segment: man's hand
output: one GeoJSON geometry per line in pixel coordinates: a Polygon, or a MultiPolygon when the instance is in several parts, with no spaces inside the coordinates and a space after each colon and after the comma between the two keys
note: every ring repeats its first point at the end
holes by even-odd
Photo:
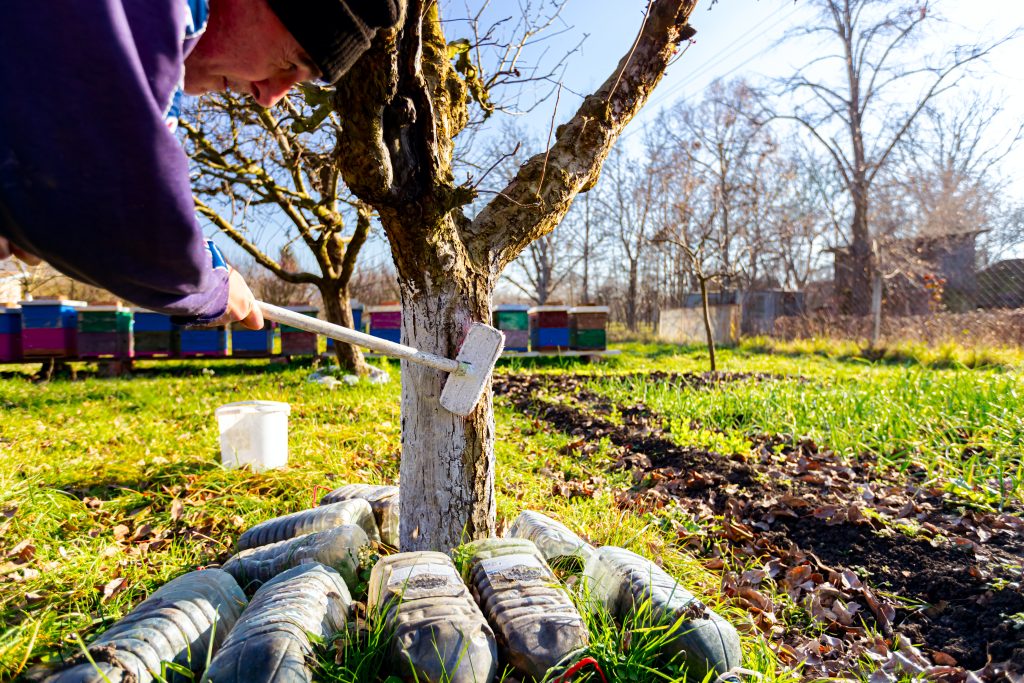
{"type": "Polygon", "coordinates": [[[254,296],[242,276],[237,270],[231,269],[229,276],[229,288],[227,308],[224,318],[226,318],[225,322],[239,322],[242,326],[252,330],[258,330],[263,328],[264,322],[263,316],[254,296]]]}
{"type": "Polygon", "coordinates": [[[33,266],[38,265],[42,262],[40,258],[32,254],[10,244],[9,241],[0,236],[0,261],[5,260],[13,255],[28,265],[33,266]]]}

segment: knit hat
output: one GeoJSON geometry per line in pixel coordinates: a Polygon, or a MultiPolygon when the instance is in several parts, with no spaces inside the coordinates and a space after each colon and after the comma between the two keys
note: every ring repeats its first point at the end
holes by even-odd
{"type": "Polygon", "coordinates": [[[377,31],[398,25],[404,17],[406,0],[268,0],[270,7],[320,70],[324,82],[333,83],[340,79],[360,56],[368,49],[377,31]]]}

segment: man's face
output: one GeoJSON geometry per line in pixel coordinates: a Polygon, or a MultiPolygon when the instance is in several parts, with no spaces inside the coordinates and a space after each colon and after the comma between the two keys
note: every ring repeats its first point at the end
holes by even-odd
{"type": "Polygon", "coordinates": [[[249,95],[262,106],[270,107],[281,99],[295,83],[316,79],[318,71],[309,58],[264,0],[211,0],[209,21],[206,29],[185,62],[184,88],[186,93],[196,96],[207,92],[230,90],[249,95]]]}

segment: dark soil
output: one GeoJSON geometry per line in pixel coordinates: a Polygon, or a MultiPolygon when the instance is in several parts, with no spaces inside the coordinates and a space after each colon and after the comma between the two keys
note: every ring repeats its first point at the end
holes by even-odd
{"type": "MultiPolygon", "coordinates": [[[[709,569],[722,569],[725,592],[737,604],[748,609],[754,622],[786,663],[806,666],[801,671],[809,679],[847,675],[870,656],[889,675],[924,675],[939,681],[1020,681],[1024,671],[1024,592],[1021,587],[1024,561],[1024,524],[1019,515],[973,512],[938,488],[925,488],[919,473],[883,471],[870,456],[850,463],[812,442],[782,435],[749,435],[756,447],[750,457],[731,457],[675,444],[660,418],[643,405],[614,406],[585,388],[586,376],[511,375],[495,378],[495,390],[517,408],[588,444],[606,437],[617,448],[614,467],[631,470],[635,486],[615,494],[620,506],[641,511],[674,507],[716,529],[697,538],[679,526],[679,545],[703,557],[709,569]],[[763,567],[736,575],[725,568],[739,564],[763,567]],[[623,418],[621,426],[604,417],[616,406],[623,418]],[[799,604],[805,619],[793,618],[792,603],[799,604]],[[786,592],[793,602],[771,598],[786,592]]],[[[740,374],[678,375],[655,373],[645,380],[713,390],[722,381],[776,381],[773,376],[740,374]]],[[[566,495],[586,495],[587,489],[558,484],[566,495]]]]}

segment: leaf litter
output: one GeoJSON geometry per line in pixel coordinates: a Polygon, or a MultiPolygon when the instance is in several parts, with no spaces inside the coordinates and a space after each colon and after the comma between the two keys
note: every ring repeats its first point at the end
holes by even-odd
{"type": "MultiPolygon", "coordinates": [[[[680,547],[702,558],[707,569],[722,572],[722,586],[729,600],[749,613],[752,628],[764,636],[783,662],[798,669],[806,680],[841,679],[856,672],[877,683],[909,677],[936,681],[1000,683],[1024,681],[1024,592],[1021,587],[1024,561],[1024,525],[1019,510],[997,513],[971,510],[911,467],[902,473],[881,468],[871,455],[848,460],[809,440],[786,435],[748,434],[754,446],[749,456],[726,456],[675,443],[665,421],[642,404],[616,405],[586,387],[593,378],[582,375],[508,375],[495,378],[494,389],[516,408],[572,437],[565,452],[582,453],[605,438],[615,447],[612,468],[630,471],[634,486],[615,493],[618,506],[638,512],[677,511],[700,523],[698,532],[669,515],[680,547]],[[605,417],[615,409],[621,416],[621,425],[605,417]]],[[[731,373],[685,374],[653,373],[646,380],[711,390],[722,381],[774,381],[771,375],[731,373]]],[[[564,495],[559,473],[551,473],[555,493],[564,495]]]]}

